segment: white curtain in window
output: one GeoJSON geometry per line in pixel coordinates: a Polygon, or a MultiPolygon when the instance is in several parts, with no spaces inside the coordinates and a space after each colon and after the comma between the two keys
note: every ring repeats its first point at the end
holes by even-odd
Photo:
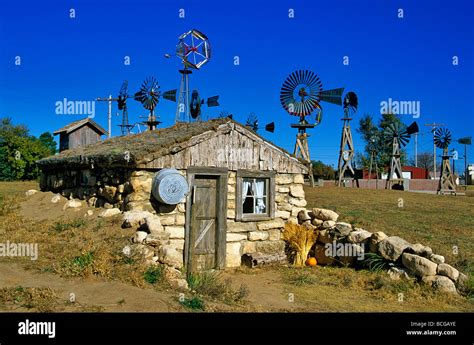
{"type": "Polygon", "coordinates": [[[251,184],[251,182],[247,180],[243,180],[242,185],[242,205],[244,204],[247,196],[248,190],[251,184]]]}
{"type": "Polygon", "coordinates": [[[255,180],[255,181],[252,187],[253,192],[256,197],[256,202],[255,213],[257,214],[261,214],[265,212],[265,204],[263,199],[264,197],[264,193],[265,185],[264,180],[255,180]]]}

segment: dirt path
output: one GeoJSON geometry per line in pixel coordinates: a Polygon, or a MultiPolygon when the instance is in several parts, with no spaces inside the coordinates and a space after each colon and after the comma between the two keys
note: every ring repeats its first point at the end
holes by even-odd
{"type": "MultiPolygon", "coordinates": [[[[75,296],[78,305],[64,308],[65,311],[92,310],[96,309],[108,312],[177,312],[186,310],[177,302],[178,295],[175,296],[165,291],[138,288],[124,283],[99,279],[65,279],[55,274],[25,270],[20,263],[0,262],[0,287],[16,287],[21,286],[25,288],[33,287],[38,288],[50,288],[56,291],[59,298],[66,303],[70,298],[72,292],[75,296]]],[[[237,310],[269,312],[267,311],[303,311],[305,306],[293,301],[285,290],[283,284],[278,283],[279,277],[279,272],[263,270],[255,273],[227,272],[223,273],[223,278],[231,278],[233,287],[238,289],[242,283],[248,288],[249,293],[243,309],[237,307],[237,310]]],[[[233,308],[221,306],[221,310],[233,311],[233,308]]]]}
{"type": "Polygon", "coordinates": [[[183,309],[177,301],[177,297],[151,289],[143,289],[129,285],[124,283],[94,279],[64,279],[55,274],[47,273],[43,273],[26,270],[20,265],[16,263],[6,263],[4,262],[0,264],[0,287],[15,287],[20,286],[24,287],[51,288],[58,292],[58,297],[64,300],[65,302],[69,301],[71,292],[75,294],[76,301],[86,309],[95,308],[99,308],[104,311],[115,312],[171,312],[182,311],[183,309]]]}
{"type": "Polygon", "coordinates": [[[238,289],[242,283],[248,288],[249,294],[246,300],[253,307],[255,311],[261,311],[265,312],[272,311],[290,311],[294,312],[299,311],[304,311],[304,305],[295,300],[294,295],[284,284],[280,283],[281,277],[279,271],[266,270],[257,268],[248,273],[236,272],[224,272],[222,277],[231,279],[233,287],[238,289]]]}

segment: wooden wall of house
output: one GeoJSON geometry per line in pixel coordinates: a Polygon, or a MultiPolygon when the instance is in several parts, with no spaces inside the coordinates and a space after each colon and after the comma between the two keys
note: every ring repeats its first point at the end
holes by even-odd
{"type": "Polygon", "coordinates": [[[95,143],[100,141],[100,135],[94,130],[90,127],[86,125],[81,127],[73,132],[69,133],[69,150],[77,147],[81,147],[95,143]]]}
{"type": "Polygon", "coordinates": [[[306,169],[302,167],[301,163],[287,153],[256,135],[246,130],[243,130],[236,126],[233,130],[217,132],[209,132],[193,138],[188,142],[187,147],[180,147],[177,153],[165,155],[137,165],[139,168],[152,169],[167,167],[172,167],[178,169],[185,169],[189,166],[225,167],[231,170],[245,169],[252,170],[268,171],[272,170],[283,173],[305,173],[306,169]]]}
{"type": "Polygon", "coordinates": [[[67,133],[66,132],[62,132],[61,134],[60,132],[60,139],[59,150],[60,152],[68,149],[69,147],[69,137],[67,133]]]}

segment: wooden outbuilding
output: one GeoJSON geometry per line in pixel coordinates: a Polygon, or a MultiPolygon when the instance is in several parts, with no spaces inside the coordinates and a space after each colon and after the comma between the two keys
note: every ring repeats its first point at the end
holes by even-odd
{"type": "Polygon", "coordinates": [[[107,133],[104,129],[90,118],[86,118],[71,123],[58,130],[54,132],[54,135],[59,135],[59,152],[66,150],[73,149],[79,147],[83,147],[100,141],[102,135],[106,135],[107,133]]]}

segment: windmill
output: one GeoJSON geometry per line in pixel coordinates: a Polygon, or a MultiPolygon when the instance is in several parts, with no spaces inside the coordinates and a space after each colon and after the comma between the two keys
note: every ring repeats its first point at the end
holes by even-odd
{"type": "Polygon", "coordinates": [[[340,152],[338,162],[338,176],[337,185],[340,187],[343,180],[347,180],[348,179],[353,181],[355,174],[352,165],[352,160],[354,156],[354,149],[350,125],[352,118],[357,110],[358,104],[358,96],[353,92],[348,92],[344,98],[343,105],[344,111],[342,137],[341,135],[340,152]],[[345,173],[349,173],[349,177],[347,178],[345,173]]]}
{"type": "Polygon", "coordinates": [[[320,124],[322,119],[322,108],[319,101],[324,101],[338,105],[342,104],[341,96],[344,88],[323,91],[322,83],[319,77],[311,71],[307,70],[299,70],[290,74],[284,82],[281,88],[280,97],[280,101],[283,107],[290,115],[299,117],[299,123],[290,125],[293,128],[297,128],[298,130],[294,152],[295,157],[302,159],[308,167],[310,183],[314,187],[314,179],[308,144],[308,139],[309,135],[306,132],[307,129],[313,128],[320,124]],[[314,120],[310,117],[313,112],[315,112],[314,120]]]}
{"type": "MultiPolygon", "coordinates": [[[[192,116],[190,106],[190,100],[191,102],[189,91],[189,76],[192,72],[193,69],[198,70],[211,59],[211,49],[209,41],[206,35],[195,29],[193,29],[180,36],[176,49],[176,54],[181,60],[185,68],[179,70],[181,77],[181,82],[178,97],[178,101],[176,113],[176,122],[191,122],[192,116]]],[[[170,58],[171,54],[166,54],[165,57],[170,58]]]]}
{"type": "Polygon", "coordinates": [[[155,108],[159,101],[160,95],[160,87],[157,81],[154,77],[148,77],[142,84],[140,90],[134,95],[134,99],[142,103],[143,107],[149,111],[148,118],[146,122],[150,131],[156,129],[156,126],[161,123],[155,115],[155,108]]]}
{"type": "MultiPolygon", "coordinates": [[[[250,113],[247,118],[246,123],[245,125],[249,128],[256,132],[260,129],[262,129],[263,128],[259,126],[259,123],[258,118],[255,113],[250,113]]],[[[275,128],[275,124],[274,122],[270,122],[264,126],[264,128],[267,132],[274,133],[275,128]]]]}
{"type": "Polygon", "coordinates": [[[134,126],[129,124],[128,117],[127,99],[131,97],[128,94],[128,82],[126,79],[122,84],[119,94],[117,98],[117,105],[119,110],[122,111],[122,124],[118,126],[121,128],[121,134],[124,135],[129,135],[131,130],[134,126]]]}
{"type": "Polygon", "coordinates": [[[376,174],[376,189],[378,189],[378,174],[377,153],[377,138],[374,136],[370,138],[368,145],[368,149],[370,156],[369,166],[368,175],[368,185],[370,181],[372,174],[372,167],[374,166],[376,174]]]}
{"type": "Polygon", "coordinates": [[[224,110],[222,111],[218,114],[218,118],[228,118],[232,119],[234,115],[229,112],[224,110]]]}
{"type": "Polygon", "coordinates": [[[403,177],[400,159],[400,149],[408,144],[411,134],[418,133],[419,129],[417,123],[413,122],[410,126],[406,127],[404,124],[400,124],[396,122],[388,126],[385,130],[385,139],[387,144],[392,146],[392,152],[390,162],[390,167],[388,173],[386,184],[386,189],[390,189],[394,183],[401,185],[403,189],[403,177]],[[393,175],[397,175],[394,179],[393,175]]]}
{"type": "MultiPolygon", "coordinates": [[[[215,107],[220,105],[218,101],[219,97],[218,95],[207,98],[207,100],[201,99],[198,90],[193,90],[191,94],[189,105],[189,112],[192,119],[197,121],[201,120],[201,113],[203,104],[208,106],[206,107],[215,107]]],[[[176,102],[177,90],[171,90],[163,93],[163,98],[172,101],[176,102]]]]}
{"type": "Polygon", "coordinates": [[[441,172],[437,192],[439,194],[452,193],[456,194],[456,190],[454,176],[451,169],[450,160],[449,162],[450,156],[448,150],[451,139],[451,132],[446,128],[443,127],[436,129],[434,136],[434,142],[437,147],[443,150],[441,168],[441,172]]]}

